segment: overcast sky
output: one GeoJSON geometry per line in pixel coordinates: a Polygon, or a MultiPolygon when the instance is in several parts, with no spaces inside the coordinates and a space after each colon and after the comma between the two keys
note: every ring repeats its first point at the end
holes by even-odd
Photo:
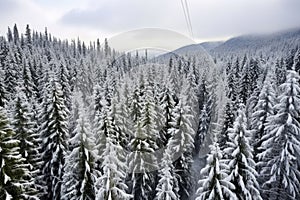
{"type": "MultiPolygon", "coordinates": [[[[14,23],[17,23],[19,30],[23,32],[26,24],[30,24],[30,28],[43,32],[46,25],[49,32],[58,37],[71,39],[79,37],[87,41],[99,38],[110,37],[122,32],[134,29],[154,27],[172,30],[188,36],[188,33],[180,0],[56,0],[0,0],[0,35],[6,34],[8,25],[12,27],[14,23]]],[[[300,27],[300,0],[188,0],[194,35],[197,41],[218,40],[243,34],[259,32],[270,32],[289,28],[300,27]]]]}

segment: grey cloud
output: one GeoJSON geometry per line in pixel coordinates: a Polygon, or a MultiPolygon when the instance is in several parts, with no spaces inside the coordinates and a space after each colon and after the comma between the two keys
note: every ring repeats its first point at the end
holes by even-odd
{"type": "MultiPolygon", "coordinates": [[[[300,26],[300,14],[299,10],[300,4],[299,0],[217,0],[189,0],[191,18],[195,37],[199,39],[220,38],[254,32],[267,31],[273,31],[287,28],[300,26]]],[[[169,0],[101,0],[86,0],[88,6],[83,7],[79,4],[80,0],[63,0],[64,4],[70,3],[74,3],[74,6],[69,6],[76,9],[68,10],[59,20],[53,22],[57,28],[56,33],[62,30],[58,28],[63,26],[63,30],[86,30],[86,32],[110,34],[111,33],[118,33],[129,30],[147,27],[152,27],[169,29],[186,34],[187,30],[182,9],[179,1],[169,0]]],[[[49,26],[39,19],[32,19],[31,11],[23,8],[27,1],[19,0],[0,0],[0,15],[2,19],[2,28],[11,24],[6,24],[17,22],[16,19],[22,22],[40,24],[40,26],[49,26]]],[[[56,4],[49,0],[45,0],[43,7],[47,8],[47,2],[49,7],[61,6],[60,3],[56,4]]],[[[41,1],[37,0],[28,0],[28,2],[34,2],[38,5],[42,5],[41,1]]]]}
{"type": "MultiPolygon", "coordinates": [[[[191,17],[194,31],[194,35],[198,38],[209,38],[229,36],[243,34],[251,32],[257,32],[269,30],[273,31],[291,27],[300,26],[300,13],[295,7],[299,8],[300,0],[286,0],[274,1],[270,0],[262,1],[254,0],[250,1],[232,0],[225,1],[219,0],[209,1],[209,4],[203,6],[199,1],[190,0],[190,7],[191,17]]],[[[83,10],[73,10],[65,14],[60,20],[64,25],[80,26],[112,32],[119,32],[137,28],[148,27],[156,27],[167,28],[186,33],[186,26],[184,23],[184,19],[180,4],[176,1],[167,0],[163,1],[147,1],[137,0],[125,1],[112,0],[100,5],[95,5],[95,8],[83,10]]]]}
{"type": "Polygon", "coordinates": [[[109,1],[95,8],[82,10],[83,9],[74,9],[65,14],[60,20],[61,23],[69,25],[78,26],[83,26],[96,29],[98,28],[103,30],[110,31],[121,31],[128,30],[134,28],[147,27],[160,27],[167,24],[163,20],[168,14],[166,8],[169,6],[165,3],[160,3],[158,2],[154,3],[143,1],[145,3],[141,3],[141,1],[134,0],[132,1],[109,1]]]}
{"type": "Polygon", "coordinates": [[[0,16],[3,17],[9,17],[9,14],[11,14],[16,10],[20,7],[19,6],[18,3],[14,0],[0,0],[0,16]]]}
{"type": "MultiPolygon", "coordinates": [[[[199,37],[215,37],[230,36],[250,33],[274,31],[300,26],[300,12],[293,9],[293,6],[284,0],[276,1],[267,0],[265,1],[258,1],[256,0],[250,1],[230,0],[225,3],[222,3],[226,1],[218,1],[223,4],[218,6],[216,5],[214,9],[211,7],[207,8],[199,7],[198,9],[194,7],[191,12],[193,13],[198,11],[195,22],[195,34],[199,37]]],[[[300,1],[296,0],[287,0],[290,1],[300,1]]]]}

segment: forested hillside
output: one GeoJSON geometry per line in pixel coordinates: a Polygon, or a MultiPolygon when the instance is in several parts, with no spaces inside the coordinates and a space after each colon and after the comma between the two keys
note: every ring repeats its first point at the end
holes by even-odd
{"type": "Polygon", "coordinates": [[[79,39],[70,41],[57,38],[46,31],[42,33],[34,31],[27,25],[25,33],[19,33],[17,25],[8,29],[6,36],[0,36],[0,199],[83,200],[176,200],[237,199],[241,200],[278,199],[292,200],[300,198],[300,45],[299,40],[286,40],[285,46],[278,46],[276,51],[271,48],[262,48],[256,53],[244,51],[240,53],[216,54],[211,58],[201,50],[181,54],[173,53],[163,59],[150,59],[134,51],[130,53],[117,52],[110,48],[108,42],[97,41],[86,44],[79,39]]]}

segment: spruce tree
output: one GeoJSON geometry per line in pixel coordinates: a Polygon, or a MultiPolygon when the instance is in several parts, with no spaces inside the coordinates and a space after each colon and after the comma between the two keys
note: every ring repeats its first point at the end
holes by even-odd
{"type": "Polygon", "coordinates": [[[4,74],[2,70],[0,68],[0,107],[5,107],[7,103],[7,96],[6,87],[5,89],[3,78],[2,78],[4,74]]]}
{"type": "Polygon", "coordinates": [[[38,167],[37,169],[38,161],[38,146],[39,144],[38,139],[38,135],[34,130],[34,123],[32,123],[32,114],[31,108],[29,104],[23,91],[19,88],[15,101],[14,100],[13,110],[11,114],[13,119],[12,126],[16,134],[15,138],[21,142],[19,144],[20,148],[20,152],[24,160],[23,164],[27,171],[27,175],[23,177],[22,183],[24,187],[24,197],[30,199],[37,199],[37,194],[38,192],[35,186],[35,178],[38,172],[38,167]]]}
{"type": "Polygon", "coordinates": [[[129,144],[131,148],[131,152],[128,159],[129,163],[129,170],[131,178],[132,185],[131,192],[134,200],[148,200],[153,199],[154,195],[155,185],[155,175],[153,172],[157,167],[156,158],[153,153],[154,153],[157,146],[155,142],[151,136],[146,135],[139,121],[135,126],[134,138],[130,142],[129,144]]]}
{"type": "Polygon", "coordinates": [[[175,108],[173,113],[172,126],[175,127],[170,130],[172,136],[170,140],[170,144],[174,157],[172,158],[177,159],[173,162],[175,170],[177,181],[180,182],[179,187],[179,191],[180,199],[186,199],[190,197],[190,191],[192,186],[191,177],[192,156],[192,152],[194,147],[194,138],[195,132],[192,126],[192,122],[193,117],[190,110],[191,108],[186,102],[186,96],[181,96],[180,100],[178,104],[175,108]]]}
{"type": "Polygon", "coordinates": [[[195,145],[194,154],[197,155],[198,155],[199,152],[201,147],[202,146],[205,139],[208,133],[209,125],[210,121],[210,117],[208,111],[207,105],[205,103],[201,111],[201,113],[199,119],[199,124],[196,136],[195,137],[195,145]]]}
{"type": "Polygon", "coordinates": [[[272,75],[270,71],[263,85],[263,86],[258,98],[258,102],[254,109],[254,113],[252,114],[251,123],[251,127],[253,127],[254,135],[253,134],[254,144],[254,158],[257,163],[258,159],[257,154],[261,153],[262,144],[262,140],[263,136],[267,133],[266,127],[267,123],[267,119],[271,116],[274,115],[274,106],[276,102],[276,94],[274,88],[272,84],[276,82],[272,79],[272,75]]]}
{"type": "Polygon", "coordinates": [[[250,131],[246,127],[246,119],[244,111],[241,107],[238,111],[237,116],[234,123],[233,128],[229,129],[229,138],[228,147],[223,151],[227,154],[229,171],[228,172],[229,176],[228,180],[236,187],[233,191],[239,199],[245,200],[249,200],[253,199],[257,200],[262,200],[260,195],[258,183],[256,179],[257,175],[255,168],[255,163],[253,159],[253,150],[250,144],[250,139],[251,135],[250,131]]]}
{"type": "Polygon", "coordinates": [[[13,28],[13,34],[14,44],[17,45],[19,44],[20,40],[19,36],[20,37],[16,23],[13,28]]]}
{"type": "MultiPolygon", "coordinates": [[[[160,94],[159,101],[160,105],[162,109],[162,113],[164,118],[164,124],[162,129],[160,132],[160,138],[163,140],[159,142],[161,143],[165,146],[170,138],[169,132],[168,130],[172,127],[170,123],[171,123],[172,116],[172,110],[173,110],[176,103],[174,99],[174,95],[167,86],[167,87],[162,90],[164,91],[160,94]]],[[[160,119],[161,121],[163,120],[161,119],[160,119]]]]}
{"type": "Polygon", "coordinates": [[[109,200],[114,199],[131,199],[131,195],[127,193],[128,188],[125,182],[126,174],[127,170],[126,161],[126,154],[122,145],[122,141],[124,143],[122,129],[116,125],[115,121],[115,117],[117,116],[115,112],[116,108],[116,102],[113,97],[112,103],[110,108],[102,108],[106,113],[105,123],[106,125],[106,131],[105,136],[106,136],[103,153],[100,156],[102,160],[101,165],[101,174],[97,181],[97,185],[98,189],[97,194],[97,199],[109,200]]]}
{"type": "Polygon", "coordinates": [[[6,87],[7,88],[5,88],[8,93],[8,97],[9,99],[13,99],[16,92],[15,88],[17,87],[17,79],[18,77],[17,72],[18,68],[18,64],[14,55],[13,52],[9,51],[4,68],[4,83],[6,87]]]}
{"type": "Polygon", "coordinates": [[[65,158],[68,148],[67,143],[68,135],[68,123],[67,119],[69,112],[65,105],[65,103],[60,84],[56,81],[52,74],[50,74],[50,81],[45,87],[45,91],[44,100],[41,106],[41,114],[40,118],[41,120],[40,135],[42,142],[41,151],[40,151],[42,159],[41,168],[41,173],[40,180],[44,188],[44,193],[41,198],[52,199],[58,200],[61,199],[61,191],[62,179],[64,172],[64,168],[65,158]]]}
{"type": "Polygon", "coordinates": [[[70,145],[72,146],[72,150],[69,155],[66,156],[64,168],[65,172],[63,176],[62,193],[61,198],[67,200],[73,200],[77,199],[88,200],[94,200],[96,195],[95,192],[95,187],[96,179],[94,171],[94,162],[95,156],[93,152],[94,144],[94,140],[88,120],[84,107],[83,102],[79,100],[80,103],[79,108],[79,115],[77,121],[76,127],[74,131],[73,136],[70,140],[70,145]]]}
{"type": "Polygon", "coordinates": [[[239,99],[241,103],[246,104],[248,99],[249,98],[251,93],[250,94],[250,89],[251,85],[249,64],[246,64],[243,69],[240,81],[239,90],[239,99]]]}
{"type": "Polygon", "coordinates": [[[0,107],[0,166],[0,198],[5,200],[14,199],[21,199],[23,194],[24,194],[21,183],[23,178],[23,176],[27,174],[27,172],[24,168],[22,155],[20,153],[20,141],[15,138],[15,133],[11,127],[7,116],[4,108],[0,107]]]}
{"type": "Polygon", "coordinates": [[[141,116],[139,120],[135,126],[135,132],[133,137],[130,142],[131,152],[129,155],[129,169],[132,174],[130,174],[132,178],[132,192],[134,200],[149,200],[154,198],[155,194],[155,187],[156,175],[155,170],[157,170],[157,158],[155,152],[158,149],[157,140],[159,137],[159,133],[157,125],[156,120],[157,115],[155,109],[155,104],[153,96],[151,94],[151,89],[146,85],[145,96],[145,101],[141,112],[141,116]]]}
{"type": "Polygon", "coordinates": [[[293,70],[294,68],[296,72],[300,73],[300,48],[299,46],[294,56],[293,70]]]}
{"type": "Polygon", "coordinates": [[[171,149],[167,147],[164,154],[162,161],[161,168],[159,171],[159,179],[158,183],[156,187],[156,195],[155,199],[160,200],[179,200],[180,198],[179,193],[178,195],[179,189],[179,184],[172,161],[172,153],[171,149]]]}
{"type": "Polygon", "coordinates": [[[214,142],[210,147],[211,150],[208,156],[206,166],[200,171],[203,177],[199,182],[200,186],[197,191],[198,196],[195,200],[208,200],[206,199],[215,200],[221,200],[225,199],[232,200],[238,199],[236,195],[233,191],[235,188],[234,184],[233,184],[227,180],[228,176],[227,172],[228,168],[224,159],[222,159],[222,153],[217,142],[214,142]]]}
{"type": "Polygon", "coordinates": [[[300,140],[300,134],[299,111],[300,109],[299,104],[300,100],[299,96],[300,92],[299,81],[299,74],[293,70],[289,70],[287,75],[286,82],[281,85],[279,89],[280,93],[281,93],[278,98],[278,104],[275,105],[276,115],[270,116],[266,125],[267,134],[264,135],[262,139],[262,153],[259,154],[260,164],[262,168],[261,174],[265,179],[263,186],[264,191],[264,195],[266,198],[281,199],[294,199],[300,196],[300,183],[296,180],[300,180],[299,161],[300,156],[299,152],[300,140]]]}

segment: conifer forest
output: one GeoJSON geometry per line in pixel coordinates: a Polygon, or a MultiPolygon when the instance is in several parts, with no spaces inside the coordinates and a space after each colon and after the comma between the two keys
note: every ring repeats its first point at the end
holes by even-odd
{"type": "Polygon", "coordinates": [[[119,52],[111,47],[108,40],[98,40],[87,43],[79,38],[74,40],[64,40],[53,35],[46,29],[39,32],[30,26],[21,27],[13,26],[8,28],[6,35],[0,36],[0,200],[270,200],[300,200],[300,30],[280,33],[263,38],[245,40],[229,40],[215,48],[193,50],[150,57],[146,51],[119,52]],[[246,48],[242,48],[239,42],[247,42],[246,48]]]}

